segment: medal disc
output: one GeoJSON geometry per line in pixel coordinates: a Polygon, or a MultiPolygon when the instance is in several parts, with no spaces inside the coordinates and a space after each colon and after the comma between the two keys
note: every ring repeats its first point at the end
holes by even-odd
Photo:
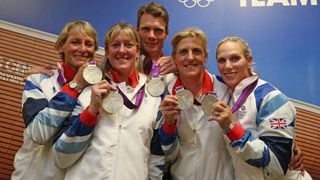
{"type": "Polygon", "coordinates": [[[212,109],[212,105],[217,102],[218,102],[218,100],[216,96],[212,94],[206,94],[208,95],[204,95],[201,100],[201,107],[205,114],[209,116],[211,115],[212,109]]]}
{"type": "Polygon", "coordinates": [[[103,109],[107,112],[112,114],[117,112],[122,108],[124,101],[122,96],[116,91],[111,91],[108,96],[104,98],[102,103],[103,109]]]}
{"type": "Polygon", "coordinates": [[[86,67],[83,72],[83,77],[86,81],[87,82],[90,84],[96,84],[101,81],[102,77],[102,71],[96,66],[90,65],[86,67]]]}
{"type": "Polygon", "coordinates": [[[148,83],[146,88],[147,88],[148,93],[152,96],[157,97],[163,94],[163,93],[165,89],[165,85],[163,81],[159,78],[152,78],[148,83]]]}
{"type": "Polygon", "coordinates": [[[192,93],[190,91],[183,89],[176,91],[176,95],[178,98],[178,107],[181,109],[185,109],[190,108],[193,104],[194,99],[192,93]]]}

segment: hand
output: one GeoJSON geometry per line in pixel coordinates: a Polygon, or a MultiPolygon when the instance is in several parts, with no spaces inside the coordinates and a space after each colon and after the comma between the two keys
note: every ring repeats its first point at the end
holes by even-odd
{"type": "Polygon", "coordinates": [[[212,110],[212,114],[209,118],[209,121],[213,120],[217,122],[223,130],[227,129],[233,121],[233,115],[230,108],[224,103],[225,102],[220,101],[214,104],[213,103],[212,110]]]}
{"type": "Polygon", "coordinates": [[[165,75],[171,73],[176,72],[176,66],[171,56],[165,56],[158,59],[157,63],[160,64],[160,73],[161,75],[165,75]]]}
{"type": "Polygon", "coordinates": [[[178,100],[176,96],[172,95],[167,95],[163,100],[160,105],[160,111],[163,115],[165,120],[168,125],[172,125],[175,124],[176,118],[180,113],[181,111],[178,107],[178,100]]]}
{"type": "Polygon", "coordinates": [[[95,114],[101,109],[103,100],[109,93],[111,90],[114,91],[118,89],[107,82],[109,81],[103,80],[97,84],[92,86],[91,98],[90,102],[89,109],[88,108],[90,114],[95,114]]]}
{"type": "Polygon", "coordinates": [[[56,68],[55,67],[49,64],[45,64],[43,67],[39,66],[34,68],[27,71],[24,77],[24,81],[26,81],[28,76],[34,74],[36,74],[41,73],[46,75],[51,76],[55,73],[52,71],[56,68]]]}
{"type": "Polygon", "coordinates": [[[289,169],[292,170],[301,171],[301,174],[304,175],[304,170],[303,157],[303,153],[299,146],[298,146],[295,141],[293,149],[294,155],[291,159],[289,166],[289,169]]]}
{"type": "Polygon", "coordinates": [[[83,89],[90,84],[87,82],[86,81],[83,77],[83,73],[84,69],[89,65],[87,64],[82,65],[78,70],[77,73],[73,79],[72,81],[74,81],[79,85],[77,86],[81,89],[83,89]]]}

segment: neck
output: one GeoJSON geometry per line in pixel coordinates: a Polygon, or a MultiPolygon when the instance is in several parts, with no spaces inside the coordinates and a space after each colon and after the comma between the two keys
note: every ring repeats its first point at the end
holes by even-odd
{"type": "Polygon", "coordinates": [[[162,55],[162,52],[158,52],[160,53],[148,54],[150,53],[145,53],[143,54],[145,57],[144,65],[145,64],[152,60],[158,61],[158,58],[159,60],[162,55]]]}
{"type": "Polygon", "coordinates": [[[180,78],[182,85],[192,93],[194,97],[199,97],[202,93],[203,83],[204,85],[203,78],[203,71],[202,73],[196,76],[190,77],[181,77],[180,75],[180,78]]]}

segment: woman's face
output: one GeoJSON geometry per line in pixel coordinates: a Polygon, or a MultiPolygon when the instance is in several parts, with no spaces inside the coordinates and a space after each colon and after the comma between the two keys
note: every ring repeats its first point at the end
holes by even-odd
{"type": "Polygon", "coordinates": [[[243,48],[241,47],[239,43],[235,42],[227,41],[220,45],[217,50],[217,66],[221,76],[224,81],[227,85],[233,89],[244,79],[250,76],[250,72],[249,68],[251,67],[252,63],[252,58],[250,57],[246,59],[243,52],[243,48]]]}
{"type": "Polygon", "coordinates": [[[134,70],[135,66],[135,61],[138,57],[140,52],[138,45],[135,42],[131,37],[131,36],[123,32],[118,33],[120,34],[115,35],[107,45],[106,50],[105,48],[106,54],[113,69],[120,73],[123,72],[131,72],[134,70]]]}
{"type": "Polygon", "coordinates": [[[187,77],[191,77],[198,76],[202,74],[204,70],[204,63],[206,62],[207,56],[207,55],[204,50],[202,45],[202,41],[199,39],[191,37],[189,37],[181,40],[177,45],[176,52],[173,57],[177,67],[179,74],[179,76],[187,77]]]}
{"type": "Polygon", "coordinates": [[[68,37],[65,43],[60,47],[59,52],[62,52],[64,55],[64,63],[65,63],[71,68],[77,71],[82,65],[88,62],[93,58],[95,50],[95,45],[94,38],[90,37],[86,33],[80,32],[74,29],[71,29],[68,35],[68,37]]]}

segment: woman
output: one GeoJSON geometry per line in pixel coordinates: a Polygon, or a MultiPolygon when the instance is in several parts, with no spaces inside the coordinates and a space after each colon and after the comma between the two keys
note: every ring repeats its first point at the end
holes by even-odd
{"type": "MultiPolygon", "coordinates": [[[[150,153],[150,144],[156,120],[158,107],[161,101],[160,97],[152,97],[145,89],[145,84],[147,80],[147,76],[139,72],[135,68],[135,62],[139,56],[140,50],[140,42],[139,37],[134,28],[127,24],[119,23],[112,26],[107,33],[105,37],[105,45],[106,65],[105,70],[107,78],[94,86],[84,89],[79,98],[80,103],[76,107],[69,121],[69,126],[54,144],[54,155],[56,164],[61,168],[68,168],[65,179],[108,179],[135,180],[148,179],[148,165],[150,153]],[[115,93],[121,94],[124,100],[124,106],[118,111],[111,112],[102,109],[102,106],[110,107],[115,101],[109,101],[103,102],[103,98],[107,98],[115,93]]],[[[119,104],[113,104],[113,108],[119,104]]]]}
{"type": "Polygon", "coordinates": [[[22,108],[23,118],[27,127],[24,132],[24,142],[21,148],[16,154],[14,164],[15,170],[12,175],[12,179],[64,179],[64,172],[55,167],[52,157],[51,149],[53,136],[61,127],[65,120],[71,113],[75,106],[79,92],[71,88],[69,84],[77,84],[79,90],[88,84],[82,78],[82,71],[88,62],[94,57],[94,53],[98,48],[98,38],[95,29],[87,22],[78,20],[67,23],[55,42],[55,48],[60,54],[63,62],[58,64],[58,69],[54,71],[54,75],[50,77],[43,74],[34,74],[28,77],[23,93],[22,104],[22,108]]]}
{"type": "Polygon", "coordinates": [[[215,93],[219,96],[221,96],[216,89],[216,84],[222,84],[215,77],[210,75],[205,69],[205,64],[208,57],[208,44],[206,34],[198,29],[191,28],[177,33],[172,40],[172,55],[178,71],[178,77],[168,85],[168,91],[169,95],[165,96],[160,106],[160,110],[163,116],[163,125],[160,129],[159,135],[162,146],[168,159],[172,164],[170,170],[172,179],[191,180],[200,179],[198,180],[234,179],[232,162],[224,143],[222,131],[218,124],[213,121],[209,121],[209,116],[204,113],[199,103],[205,95],[215,93]],[[181,109],[181,102],[178,98],[177,95],[181,88],[191,92],[191,101],[199,102],[186,109],[181,109]]]}
{"type": "MultiPolygon", "coordinates": [[[[213,111],[211,119],[219,123],[220,127],[224,130],[226,143],[232,158],[235,169],[236,178],[245,180],[250,179],[293,179],[302,178],[301,174],[296,171],[288,171],[289,162],[292,155],[292,150],[295,134],[294,128],[296,113],[294,106],[285,95],[265,81],[260,79],[256,73],[254,73],[252,67],[253,61],[250,50],[247,43],[242,39],[238,37],[227,37],[219,42],[216,49],[217,66],[223,80],[228,87],[222,99],[227,103],[220,101],[213,106],[213,111]]],[[[305,179],[311,178],[306,172],[305,179]]]]}

